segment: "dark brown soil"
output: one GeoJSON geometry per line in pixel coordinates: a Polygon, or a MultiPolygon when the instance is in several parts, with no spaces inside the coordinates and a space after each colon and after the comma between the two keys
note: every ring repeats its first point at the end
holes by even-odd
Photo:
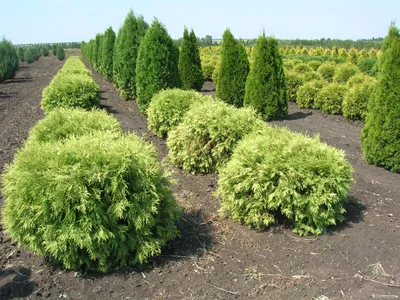
{"type": "MultiPolygon", "coordinates": [[[[174,191],[178,201],[185,211],[179,225],[183,236],[168,245],[162,256],[155,258],[146,266],[128,268],[109,274],[82,274],[78,272],[66,271],[49,264],[42,258],[18,248],[0,230],[0,299],[24,298],[73,299],[316,299],[400,299],[400,207],[400,176],[366,164],[363,159],[359,140],[362,123],[348,123],[342,116],[326,115],[318,111],[299,109],[296,104],[290,103],[289,116],[284,120],[271,122],[278,126],[286,126],[295,131],[311,134],[318,133],[322,140],[345,151],[348,159],[355,169],[346,223],[332,228],[328,234],[316,237],[300,237],[284,226],[277,226],[265,231],[251,230],[228,219],[218,217],[219,200],[212,195],[217,186],[217,175],[192,175],[168,166],[166,143],[148,131],[146,119],[139,113],[136,103],[122,101],[112,85],[104,80],[91,68],[101,88],[104,107],[118,119],[126,131],[134,131],[156,146],[160,158],[176,180],[174,191]]],[[[59,62],[49,56],[19,71],[13,84],[0,84],[0,167],[9,162],[31,126],[43,116],[40,107],[40,92],[47,84],[60,66],[59,62]],[[31,81],[17,80],[30,77],[31,81]]],[[[205,87],[206,93],[212,94],[213,85],[209,82],[205,87]]]]}

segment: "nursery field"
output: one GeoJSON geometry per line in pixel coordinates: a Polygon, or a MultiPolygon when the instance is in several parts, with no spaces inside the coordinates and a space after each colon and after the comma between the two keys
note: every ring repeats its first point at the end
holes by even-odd
{"type": "MultiPolygon", "coordinates": [[[[400,299],[400,205],[400,174],[391,173],[382,168],[369,165],[363,160],[360,139],[363,123],[359,121],[350,122],[340,115],[331,115],[315,109],[300,109],[296,103],[289,102],[289,115],[281,120],[268,123],[310,135],[318,134],[323,142],[345,151],[347,159],[354,169],[349,202],[346,206],[346,221],[338,226],[330,227],[327,234],[316,236],[301,236],[293,233],[290,227],[283,224],[262,231],[252,230],[218,214],[219,201],[215,194],[218,179],[216,174],[190,174],[174,167],[168,161],[168,149],[165,141],[149,131],[146,118],[141,114],[136,101],[121,101],[119,92],[84,60],[100,87],[101,95],[101,105],[120,122],[124,131],[135,132],[156,147],[159,160],[163,162],[163,167],[174,179],[173,193],[183,211],[178,226],[181,236],[168,243],[161,255],[151,259],[149,263],[138,267],[128,267],[105,274],[89,272],[82,273],[64,270],[41,257],[17,247],[0,227],[0,299],[247,299],[400,299]]],[[[11,161],[16,151],[26,138],[31,127],[45,116],[40,105],[43,90],[64,63],[49,55],[29,65],[22,62],[15,77],[0,84],[0,170],[11,161]]],[[[203,94],[214,95],[214,84],[206,81],[202,90],[203,94]]],[[[80,50],[65,50],[66,56],[80,55],[80,50]]],[[[4,202],[0,195],[0,206],[4,202]]]]}

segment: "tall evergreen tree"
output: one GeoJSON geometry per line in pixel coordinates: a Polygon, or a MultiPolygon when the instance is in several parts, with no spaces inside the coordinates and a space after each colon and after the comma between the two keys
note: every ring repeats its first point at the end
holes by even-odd
{"type": "Polygon", "coordinates": [[[243,106],[243,102],[245,94],[245,88],[246,80],[249,70],[249,61],[244,46],[235,39],[229,29],[226,29],[223,35],[221,54],[221,60],[216,90],[216,96],[222,100],[228,103],[239,107],[243,106]]]}
{"type": "Polygon", "coordinates": [[[43,56],[47,57],[49,54],[49,49],[47,45],[43,45],[41,50],[43,55],[43,56]]]}
{"type": "MultiPolygon", "coordinates": [[[[34,48],[30,46],[25,49],[24,56],[24,60],[29,64],[35,61],[36,57],[36,54],[34,48]]],[[[58,54],[56,50],[54,55],[58,54]]]]}
{"type": "Polygon", "coordinates": [[[56,55],[59,60],[64,60],[65,56],[65,54],[63,46],[61,44],[57,46],[57,48],[56,55]]]}
{"type": "Polygon", "coordinates": [[[149,25],[144,20],[142,16],[136,16],[131,10],[125,19],[123,26],[120,29],[116,38],[114,55],[113,76],[114,83],[119,90],[122,98],[127,99],[133,99],[137,96],[136,87],[136,70],[137,58],[140,44],[149,25]]]}
{"type": "Polygon", "coordinates": [[[51,49],[53,55],[56,56],[57,52],[57,44],[53,43],[51,49]]]}
{"type": "Polygon", "coordinates": [[[18,56],[21,61],[25,61],[24,56],[25,51],[24,47],[19,47],[17,51],[18,56]]]}
{"type": "Polygon", "coordinates": [[[100,71],[101,67],[102,57],[102,34],[97,34],[95,38],[95,50],[94,62],[93,66],[95,67],[97,71],[100,71]]]}
{"type": "Polygon", "coordinates": [[[368,112],[365,125],[362,131],[361,142],[365,158],[369,163],[384,167],[394,172],[400,172],[400,36],[399,29],[392,24],[389,30],[389,34],[385,39],[382,49],[383,53],[379,61],[379,70],[377,87],[373,96],[368,105],[368,112]]]}
{"type": "Polygon", "coordinates": [[[169,35],[166,29],[158,20],[154,20],[151,26],[147,31],[145,36],[140,46],[136,68],[137,102],[142,113],[146,113],[147,108],[153,96],[161,90],[175,87],[179,87],[180,83],[179,72],[178,68],[179,52],[176,44],[169,35]]]}
{"type": "Polygon", "coordinates": [[[93,66],[94,66],[95,62],[96,50],[96,44],[95,39],[91,39],[89,43],[90,43],[90,61],[93,66]]]}
{"type": "Polygon", "coordinates": [[[112,27],[108,27],[105,32],[103,36],[101,60],[103,61],[101,62],[102,68],[102,73],[108,81],[112,81],[113,71],[113,67],[114,45],[116,36],[114,31],[113,31],[112,27]]]}
{"type": "Polygon", "coordinates": [[[246,92],[244,104],[254,108],[261,113],[265,120],[269,120],[281,117],[287,115],[287,101],[285,83],[285,79],[282,60],[281,56],[279,52],[278,41],[274,38],[266,38],[264,33],[257,41],[254,56],[254,64],[247,79],[246,86],[246,92]]]}
{"type": "Polygon", "coordinates": [[[179,60],[179,70],[182,88],[187,90],[194,89],[198,90],[202,87],[204,82],[201,65],[200,54],[197,38],[193,30],[192,29],[189,35],[187,28],[185,28],[181,44],[179,60]]]}
{"type": "Polygon", "coordinates": [[[16,49],[11,42],[3,38],[0,42],[0,82],[9,78],[12,78],[18,68],[19,62],[18,55],[16,49]]]}

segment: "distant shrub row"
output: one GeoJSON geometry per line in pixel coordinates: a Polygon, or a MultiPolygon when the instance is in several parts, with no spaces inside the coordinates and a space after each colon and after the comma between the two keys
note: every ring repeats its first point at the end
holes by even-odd
{"type": "Polygon", "coordinates": [[[311,138],[266,125],[252,108],[236,108],[221,101],[202,96],[194,92],[175,90],[162,91],[154,96],[148,108],[149,128],[159,135],[168,138],[169,156],[171,162],[185,170],[196,173],[219,172],[219,194],[221,198],[221,212],[228,209],[232,218],[250,226],[261,229],[273,224],[279,216],[285,216],[293,225],[294,231],[300,234],[319,234],[325,232],[328,226],[336,224],[343,220],[344,206],[351,181],[351,168],[344,158],[344,153],[319,141],[317,137],[311,138]]]}
{"type": "Polygon", "coordinates": [[[144,263],[152,256],[159,254],[164,244],[179,234],[176,223],[179,219],[180,211],[173,196],[168,179],[164,174],[153,146],[144,142],[136,134],[124,135],[118,122],[104,111],[95,109],[91,110],[55,108],[31,130],[27,142],[17,153],[12,164],[7,166],[2,178],[5,203],[2,211],[4,227],[11,238],[27,249],[44,256],[66,268],[106,271],[128,264],[144,263]]]}
{"type": "Polygon", "coordinates": [[[49,84],[43,91],[43,96],[41,106],[47,112],[58,107],[71,108],[78,107],[88,109],[99,105],[99,87],[92,77],[91,73],[82,62],[79,57],[73,57],[68,58],[63,67],[56,75],[49,84]]]}
{"type": "Polygon", "coordinates": [[[296,102],[302,108],[315,108],[331,114],[341,114],[351,120],[365,120],[368,108],[368,101],[372,98],[376,82],[375,77],[369,76],[370,72],[365,69],[362,73],[355,65],[347,63],[336,64],[333,62],[325,62],[323,63],[311,61],[306,64],[298,60],[285,61],[286,71],[286,83],[288,100],[296,102]]]}

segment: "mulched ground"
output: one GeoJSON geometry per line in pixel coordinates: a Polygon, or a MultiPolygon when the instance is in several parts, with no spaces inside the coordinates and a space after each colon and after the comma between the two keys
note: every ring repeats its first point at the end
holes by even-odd
{"type": "MultiPolygon", "coordinates": [[[[185,211],[179,225],[183,236],[168,245],[162,255],[144,266],[128,268],[107,275],[66,271],[48,264],[44,258],[36,256],[17,247],[0,228],[0,299],[26,298],[42,299],[246,299],[400,299],[400,207],[400,176],[366,164],[363,159],[359,140],[362,123],[350,123],[340,116],[327,115],[315,110],[300,109],[293,102],[289,106],[289,115],[285,120],[270,122],[278,126],[286,126],[295,131],[311,134],[319,134],[322,140],[345,151],[348,159],[354,168],[354,183],[351,190],[346,223],[332,228],[328,234],[316,237],[299,237],[283,225],[273,227],[265,231],[256,231],[218,216],[219,201],[213,194],[217,186],[217,175],[191,175],[169,166],[167,156],[168,150],[164,141],[148,131],[146,119],[139,113],[136,103],[122,101],[112,85],[104,80],[92,69],[95,80],[100,84],[103,106],[119,120],[126,131],[134,131],[156,146],[160,159],[176,181],[174,192],[178,201],[185,211]]],[[[11,160],[17,148],[27,136],[30,127],[44,116],[40,108],[41,92],[62,64],[53,57],[47,57],[29,65],[23,64],[14,79],[0,85],[0,169],[11,160]]],[[[203,89],[205,93],[212,94],[213,84],[208,82],[203,89]]]]}

